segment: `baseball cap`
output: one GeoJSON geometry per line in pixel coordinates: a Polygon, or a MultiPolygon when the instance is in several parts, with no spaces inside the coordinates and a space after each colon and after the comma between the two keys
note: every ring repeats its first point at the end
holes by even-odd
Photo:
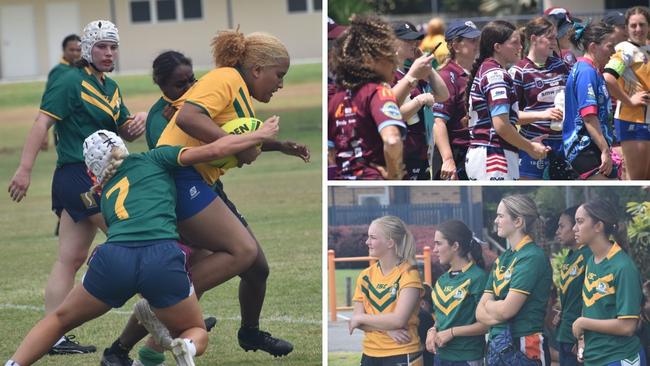
{"type": "Polygon", "coordinates": [[[625,16],[623,13],[616,11],[612,11],[605,14],[602,20],[606,23],[609,24],[619,26],[625,26],[626,23],[625,16]]]}
{"type": "Polygon", "coordinates": [[[558,38],[562,38],[572,28],[574,23],[578,22],[582,22],[582,20],[578,18],[572,16],[569,11],[564,8],[560,7],[552,7],[544,10],[544,15],[552,21],[554,22],[557,28],[558,38]]]}
{"type": "Polygon", "coordinates": [[[333,40],[338,38],[347,28],[346,26],[338,25],[333,19],[328,17],[328,40],[333,40]]]}
{"type": "Polygon", "coordinates": [[[418,31],[416,27],[412,23],[404,21],[396,21],[391,23],[394,32],[396,37],[401,40],[409,41],[414,40],[422,40],[424,37],[424,33],[418,31]]]}
{"type": "Polygon", "coordinates": [[[451,23],[444,34],[446,42],[452,40],[458,37],[471,38],[478,38],[481,34],[481,32],[472,21],[457,21],[451,23]]]}

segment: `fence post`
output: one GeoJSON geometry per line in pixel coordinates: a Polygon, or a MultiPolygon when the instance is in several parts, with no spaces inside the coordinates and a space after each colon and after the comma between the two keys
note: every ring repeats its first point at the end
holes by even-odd
{"type": "Polygon", "coordinates": [[[335,250],[328,250],[328,283],[330,311],[330,321],[337,321],[336,297],[335,270],[335,250]]]}
{"type": "Polygon", "coordinates": [[[428,245],[423,248],[424,262],[424,270],[425,280],[424,282],[428,284],[430,286],[432,286],[431,262],[431,249],[428,245]]]}
{"type": "Polygon", "coordinates": [[[346,282],[346,306],[351,306],[352,304],[352,290],[351,292],[352,280],[349,276],[345,278],[346,282]]]}

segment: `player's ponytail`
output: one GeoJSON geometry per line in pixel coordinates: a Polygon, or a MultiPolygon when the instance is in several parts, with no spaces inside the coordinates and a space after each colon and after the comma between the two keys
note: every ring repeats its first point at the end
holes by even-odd
{"type": "Polygon", "coordinates": [[[441,233],[451,246],[455,243],[458,243],[460,256],[469,260],[473,260],[479,267],[485,269],[485,263],[483,257],[481,244],[474,236],[473,232],[462,221],[456,220],[450,220],[439,224],[435,229],[441,233]]]}
{"type": "Polygon", "coordinates": [[[114,175],[123,162],[128,155],[128,151],[124,148],[115,146],[112,150],[110,159],[105,169],[102,180],[97,183],[91,187],[91,192],[100,192],[103,187],[114,175]]]}
{"type": "Polygon", "coordinates": [[[608,240],[612,237],[624,251],[628,252],[628,244],[627,229],[623,220],[619,220],[618,210],[610,201],[602,199],[587,201],[582,207],[594,222],[602,222],[604,226],[604,234],[608,240]]]}
{"type": "Polygon", "coordinates": [[[414,237],[408,229],[405,223],[400,218],[393,216],[382,216],[371,223],[377,225],[387,238],[394,241],[396,254],[400,261],[406,261],[412,265],[416,265],[416,261],[415,254],[416,250],[414,237]]]}
{"type": "Polygon", "coordinates": [[[289,55],[287,49],[278,38],[267,33],[257,32],[245,36],[238,29],[232,30],[220,31],[213,39],[211,45],[213,49],[213,55],[216,67],[237,67],[250,68],[255,66],[264,67],[277,65],[283,60],[289,60],[289,55]]]}

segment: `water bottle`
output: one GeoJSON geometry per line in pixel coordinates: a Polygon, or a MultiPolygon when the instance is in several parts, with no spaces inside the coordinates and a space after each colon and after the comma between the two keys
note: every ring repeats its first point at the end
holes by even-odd
{"type": "MultiPolygon", "coordinates": [[[[554,101],[555,108],[556,108],[562,111],[563,116],[564,116],[565,106],[565,94],[564,90],[560,90],[555,96],[554,101]]],[[[550,126],[551,129],[555,131],[562,131],[563,127],[563,120],[558,120],[560,121],[551,121],[550,126]]]]}

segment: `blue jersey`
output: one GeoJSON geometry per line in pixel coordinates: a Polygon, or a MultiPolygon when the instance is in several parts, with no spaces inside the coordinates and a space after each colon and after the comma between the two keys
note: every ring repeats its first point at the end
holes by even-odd
{"type": "Polygon", "coordinates": [[[580,58],[573,67],[568,77],[565,92],[565,109],[563,126],[564,154],[571,163],[579,153],[589,146],[592,142],[591,138],[585,127],[584,117],[591,114],[596,114],[600,123],[601,131],[610,147],[612,143],[612,132],[608,122],[611,111],[611,100],[602,74],[598,72],[591,61],[585,58],[580,58]]]}

